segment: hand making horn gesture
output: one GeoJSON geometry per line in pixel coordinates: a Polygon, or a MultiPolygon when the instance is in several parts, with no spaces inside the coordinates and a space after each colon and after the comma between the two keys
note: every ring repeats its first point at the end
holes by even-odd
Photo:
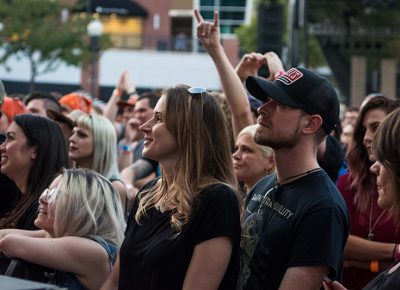
{"type": "Polygon", "coordinates": [[[214,17],[213,22],[204,21],[204,20],[200,13],[198,9],[195,9],[194,12],[197,22],[198,22],[197,27],[197,36],[198,38],[209,53],[210,53],[215,49],[222,47],[220,42],[219,19],[218,12],[214,10],[214,17]]]}

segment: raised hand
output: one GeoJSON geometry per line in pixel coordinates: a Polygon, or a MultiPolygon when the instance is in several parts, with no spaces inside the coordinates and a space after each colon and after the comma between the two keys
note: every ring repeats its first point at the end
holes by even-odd
{"type": "Polygon", "coordinates": [[[125,135],[129,142],[134,142],[139,140],[143,137],[142,134],[139,129],[140,123],[140,122],[138,119],[134,118],[130,118],[126,124],[125,135]]]}
{"type": "Polygon", "coordinates": [[[242,82],[244,82],[248,76],[257,76],[259,68],[264,64],[267,64],[267,59],[262,54],[253,52],[254,53],[246,54],[244,55],[239,63],[236,67],[235,69],[237,74],[242,82]]]}
{"type": "Polygon", "coordinates": [[[213,22],[204,21],[204,20],[200,13],[198,9],[195,9],[194,12],[197,22],[197,36],[198,38],[209,53],[216,49],[222,47],[220,41],[219,18],[218,12],[214,10],[214,17],[213,22]]]}
{"type": "Polygon", "coordinates": [[[117,86],[117,89],[122,92],[131,93],[135,91],[135,85],[131,79],[127,70],[124,70],[120,76],[117,86]]]}
{"type": "Polygon", "coordinates": [[[284,68],[281,60],[277,54],[271,51],[264,54],[265,59],[270,73],[270,78],[271,80],[275,80],[280,73],[284,72],[284,68]]]}
{"type": "Polygon", "coordinates": [[[116,87],[119,91],[123,93],[124,91],[125,93],[125,76],[127,72],[125,69],[121,74],[119,78],[118,83],[116,87]]]}

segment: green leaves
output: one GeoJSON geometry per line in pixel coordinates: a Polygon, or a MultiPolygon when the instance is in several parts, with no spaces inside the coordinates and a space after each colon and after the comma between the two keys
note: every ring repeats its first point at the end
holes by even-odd
{"type": "MultiPolygon", "coordinates": [[[[28,58],[32,66],[31,70],[33,75],[32,79],[41,74],[49,72],[57,68],[57,66],[63,62],[69,65],[80,65],[89,62],[90,58],[90,45],[86,30],[87,25],[91,19],[91,15],[77,12],[77,6],[66,5],[53,0],[0,0],[0,20],[3,24],[3,29],[0,33],[0,38],[4,51],[0,56],[0,65],[5,65],[9,57],[13,55],[19,55],[28,58]]],[[[109,46],[108,36],[104,36],[100,43],[104,44],[102,48],[109,46]]]]}

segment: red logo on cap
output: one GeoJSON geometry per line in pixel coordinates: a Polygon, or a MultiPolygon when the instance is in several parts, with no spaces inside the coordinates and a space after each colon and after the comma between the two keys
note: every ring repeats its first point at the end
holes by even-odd
{"type": "Polygon", "coordinates": [[[293,69],[288,70],[285,74],[276,79],[276,81],[280,81],[286,85],[290,85],[292,84],[301,78],[303,75],[300,71],[295,68],[291,68],[293,69]]]}

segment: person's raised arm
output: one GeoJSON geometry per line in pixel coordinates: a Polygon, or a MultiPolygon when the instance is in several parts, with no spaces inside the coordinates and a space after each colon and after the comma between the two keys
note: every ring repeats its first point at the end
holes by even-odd
{"type": "Polygon", "coordinates": [[[132,118],[127,121],[125,128],[125,138],[126,142],[125,147],[120,153],[118,157],[118,165],[120,170],[125,168],[132,164],[135,157],[133,151],[135,147],[143,136],[139,129],[140,121],[136,118],[132,118]]]}
{"type": "Polygon", "coordinates": [[[285,71],[281,60],[278,55],[274,52],[271,51],[264,54],[264,58],[265,58],[268,69],[270,73],[268,80],[274,81],[277,78],[285,73],[285,71]]]}
{"type": "MultiPolygon", "coordinates": [[[[122,95],[125,93],[129,94],[127,95],[132,95],[136,94],[136,87],[134,83],[130,78],[128,73],[129,72],[125,70],[121,74],[117,85],[115,89],[114,89],[110,98],[106,105],[104,112],[104,116],[108,118],[114,125],[117,114],[118,110],[118,102],[122,100],[122,95]]],[[[118,134],[118,126],[116,126],[117,132],[118,134]]]]}
{"type": "Polygon", "coordinates": [[[270,73],[268,80],[273,81],[285,72],[283,66],[282,62],[276,53],[272,52],[266,52],[263,56],[262,54],[253,52],[254,53],[246,54],[244,55],[239,63],[235,68],[236,72],[243,83],[247,77],[252,76],[258,76],[258,71],[262,65],[266,65],[270,73]]]}
{"type": "Polygon", "coordinates": [[[254,52],[247,54],[244,55],[236,67],[235,70],[242,83],[244,83],[247,77],[252,76],[256,76],[258,75],[258,71],[262,65],[266,64],[266,59],[262,54],[254,52]]]}
{"type": "Polygon", "coordinates": [[[246,91],[242,83],[228,59],[220,41],[219,19],[218,12],[214,11],[214,18],[213,22],[205,22],[199,11],[196,8],[194,11],[197,22],[197,36],[211,57],[217,69],[221,82],[224,91],[232,112],[232,118],[234,134],[234,138],[246,126],[253,124],[252,114],[246,91]]]}
{"type": "Polygon", "coordinates": [[[118,83],[115,89],[114,89],[110,98],[106,105],[104,112],[104,116],[108,118],[111,122],[115,122],[116,114],[117,116],[118,108],[117,103],[120,101],[122,96],[125,91],[125,76],[127,72],[125,71],[120,75],[118,83]]]}

